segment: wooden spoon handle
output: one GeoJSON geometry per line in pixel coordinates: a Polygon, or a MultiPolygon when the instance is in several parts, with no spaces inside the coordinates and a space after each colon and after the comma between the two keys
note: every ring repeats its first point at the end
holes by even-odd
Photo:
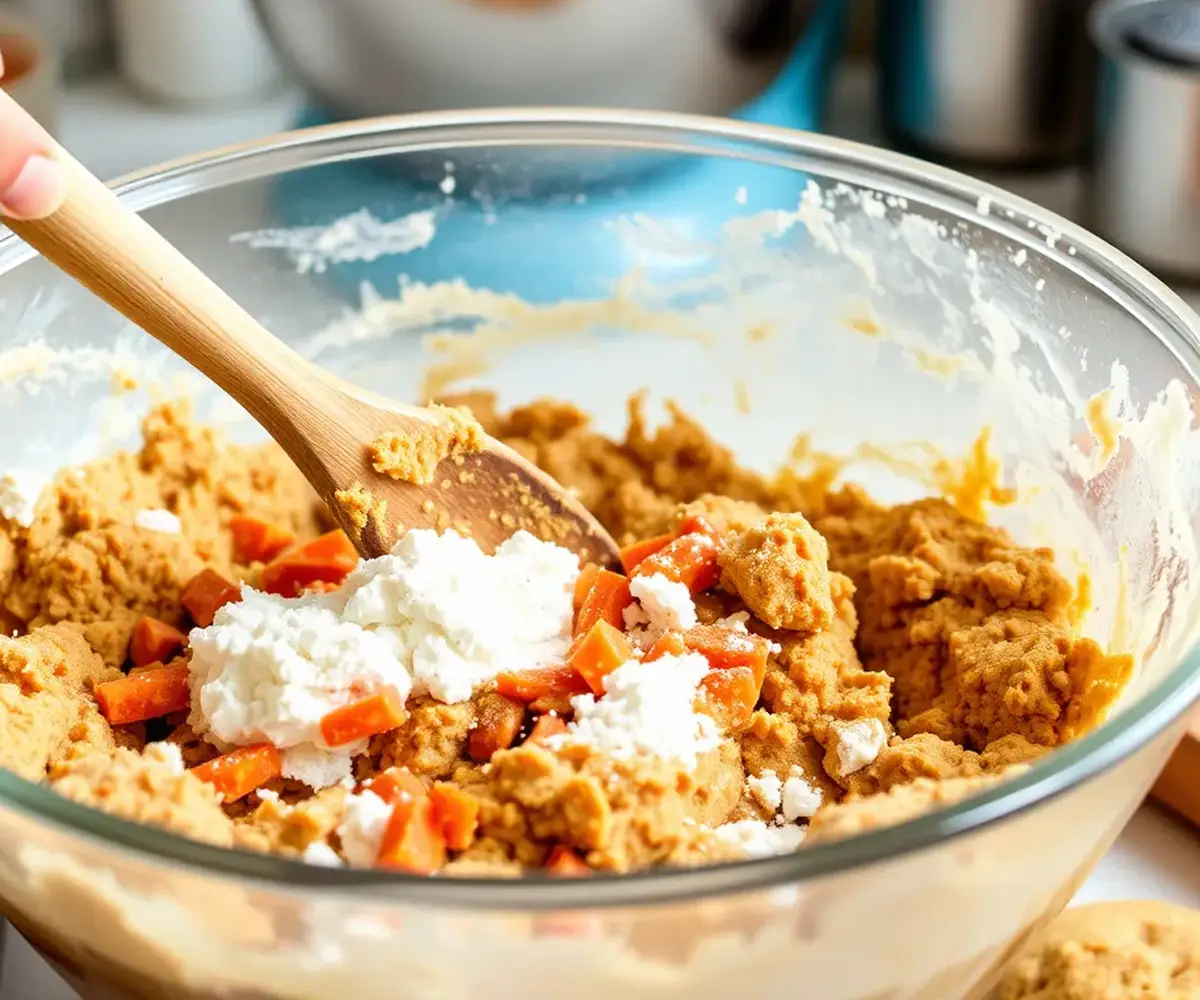
{"type": "Polygon", "coordinates": [[[108,188],[60,147],[54,156],[66,175],[67,195],[61,207],[49,217],[36,220],[4,219],[6,225],[53,263],[194,366],[234,398],[278,440],[294,438],[297,418],[313,409],[314,394],[327,384],[322,373],[269,333],[262,326],[143,219],[125,207],[108,188]],[[287,401],[306,398],[310,405],[291,407],[287,401]]]}

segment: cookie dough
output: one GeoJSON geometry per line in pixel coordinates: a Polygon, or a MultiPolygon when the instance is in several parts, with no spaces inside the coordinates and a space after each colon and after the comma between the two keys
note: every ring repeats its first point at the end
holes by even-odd
{"type": "Polygon", "coordinates": [[[1200,995],[1200,911],[1157,901],[1099,903],[1066,910],[1010,967],[995,993],[995,1000],[1130,1000],[1143,997],[1158,1000],[1193,1000],[1200,995]]]}
{"type": "MultiPolygon", "coordinates": [[[[652,431],[634,399],[624,439],[606,438],[572,405],[544,400],[501,414],[487,396],[447,399],[448,435],[410,453],[404,442],[377,442],[381,470],[421,482],[429,461],[447,449],[468,449],[482,427],[570,487],[622,543],[662,547],[683,531],[712,556],[711,574],[693,586],[649,574],[633,616],[609,621],[635,666],[654,663],[657,639],[722,636],[734,658],[761,648],[765,662],[724,676],[689,647],[667,654],[720,675],[683,704],[683,717],[700,726],[690,760],[644,755],[618,759],[601,737],[615,725],[655,723],[643,699],[585,705],[567,696],[513,699],[489,676],[460,697],[439,696],[437,676],[403,691],[388,728],[350,744],[344,779],[313,783],[330,763],[320,754],[234,795],[216,791],[212,761],[236,749],[275,754],[218,738],[196,705],[111,725],[96,695],[97,685],[165,666],[148,685],[194,682],[202,655],[207,677],[219,673],[212,640],[192,645],[185,634],[200,620],[184,592],[203,574],[268,590],[279,546],[306,545],[332,527],[327,513],[277,447],[228,444],[177,405],[160,406],[145,419],[143,448],[60,473],[38,499],[31,524],[0,523],[0,603],[10,635],[0,637],[0,765],[82,803],[212,844],[299,857],[316,864],[369,863],[388,826],[391,804],[366,793],[381,774],[460,810],[471,822],[446,834],[445,873],[511,875],[542,867],[623,872],[663,865],[696,865],[791,849],[907,820],[996,783],[1099,722],[1133,667],[1073,632],[1070,615],[1073,591],[1045,549],[1029,549],[942,498],[884,507],[853,485],[835,486],[827,468],[812,478],[752,473],[679,409],[652,431]],[[160,664],[132,663],[135,632],[148,617],[169,640],[160,664]],[[568,723],[592,710],[591,740],[562,741],[568,723]],[[743,712],[733,710],[738,684],[756,684],[743,712]],[[255,530],[270,551],[244,551],[255,530]]],[[[336,593],[348,567],[336,579],[296,576],[297,594],[330,595],[323,613],[338,628],[336,593]]],[[[359,651],[385,649],[358,631],[359,651]]],[[[247,709],[262,707],[262,688],[257,687],[247,709]]]]}

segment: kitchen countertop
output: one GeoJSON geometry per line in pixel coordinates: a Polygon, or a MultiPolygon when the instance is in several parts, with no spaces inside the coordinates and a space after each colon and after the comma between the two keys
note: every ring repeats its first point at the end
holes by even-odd
{"type": "MultiPolygon", "coordinates": [[[[299,93],[284,89],[258,103],[232,110],[179,112],[150,106],[111,79],[67,92],[59,117],[60,139],[95,173],[109,179],[155,163],[285,130],[296,120],[303,103],[299,93]]],[[[1158,898],[1200,908],[1200,836],[1155,806],[1144,806],[1135,817],[1080,891],[1075,901],[1158,898]]],[[[77,1000],[17,935],[8,934],[0,977],[0,1000],[77,1000]]],[[[835,88],[829,132],[861,141],[879,141],[871,113],[871,78],[862,67],[851,66],[841,75],[835,88]]],[[[990,181],[1069,217],[1078,215],[1080,180],[1074,170],[1048,174],[987,176],[990,181]]],[[[1200,289],[1180,288],[1180,292],[1195,307],[1200,307],[1200,289]]]]}

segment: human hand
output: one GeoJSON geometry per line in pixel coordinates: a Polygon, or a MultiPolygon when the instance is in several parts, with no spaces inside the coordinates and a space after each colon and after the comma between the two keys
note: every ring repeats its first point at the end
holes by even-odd
{"type": "MultiPolygon", "coordinates": [[[[7,94],[0,90],[0,215],[16,219],[36,219],[50,215],[61,205],[66,193],[64,175],[54,160],[55,143],[49,134],[7,94]]],[[[3,65],[0,61],[0,78],[3,74],[3,65]]]]}

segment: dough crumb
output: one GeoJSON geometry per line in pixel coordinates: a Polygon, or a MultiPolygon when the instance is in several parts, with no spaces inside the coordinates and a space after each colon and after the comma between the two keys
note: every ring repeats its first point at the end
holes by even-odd
{"type": "Polygon", "coordinates": [[[170,761],[156,754],[141,755],[125,749],[117,749],[112,755],[92,754],[56,767],[50,773],[51,788],[65,797],[122,818],[152,825],[214,845],[230,847],[233,843],[233,825],[211,787],[186,771],[180,772],[170,761]]]}
{"type": "Polygon", "coordinates": [[[996,1000],[1127,1000],[1136,996],[1160,1000],[1191,1000],[1200,995],[1200,912],[1161,901],[1124,901],[1089,905],[1066,910],[1010,965],[995,993],[996,1000]]]}
{"type": "Polygon", "coordinates": [[[464,456],[482,450],[485,437],[483,429],[468,410],[431,403],[434,419],[403,433],[389,432],[382,434],[367,447],[367,456],[374,470],[393,479],[420,485],[432,483],[438,466],[444,459],[464,456]]]}
{"type": "Polygon", "coordinates": [[[729,534],[721,545],[720,560],[723,585],[738,594],[755,615],[772,628],[811,632],[826,628],[834,618],[826,542],[800,513],[776,514],[766,516],[746,530],[729,534]]]}

